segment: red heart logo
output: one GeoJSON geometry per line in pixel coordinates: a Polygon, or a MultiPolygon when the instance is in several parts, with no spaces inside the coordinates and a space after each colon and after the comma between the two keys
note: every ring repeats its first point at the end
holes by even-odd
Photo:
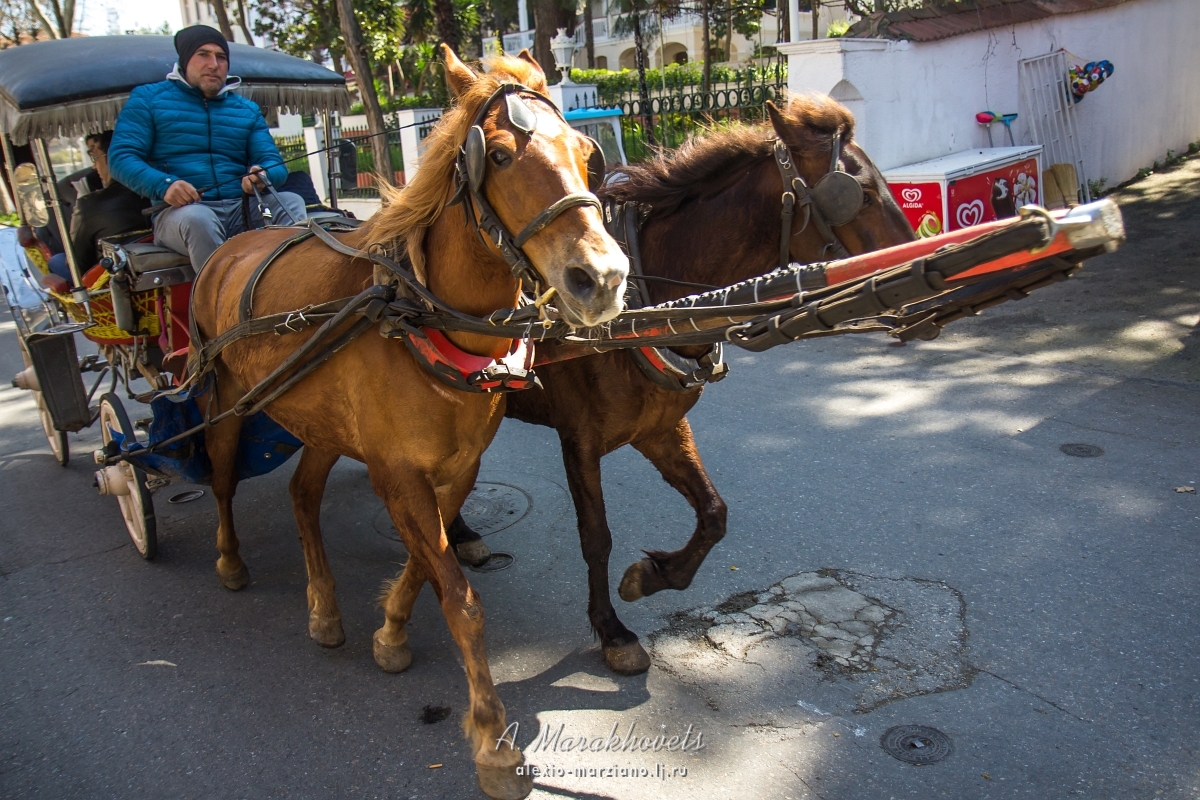
{"type": "Polygon", "coordinates": [[[920,201],[922,194],[921,189],[909,187],[902,190],[901,194],[904,201],[910,203],[916,203],[920,201]]]}

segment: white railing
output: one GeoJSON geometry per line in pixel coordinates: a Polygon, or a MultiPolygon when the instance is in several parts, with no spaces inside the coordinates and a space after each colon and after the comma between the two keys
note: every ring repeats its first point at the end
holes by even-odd
{"type": "Polygon", "coordinates": [[[530,30],[513,33],[503,35],[503,46],[506,53],[513,54],[519,53],[523,49],[528,49],[533,50],[535,30],[530,30]]]}

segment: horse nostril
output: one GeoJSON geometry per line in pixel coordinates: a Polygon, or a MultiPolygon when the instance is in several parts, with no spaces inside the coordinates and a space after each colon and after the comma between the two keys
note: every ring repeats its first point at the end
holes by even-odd
{"type": "Polygon", "coordinates": [[[597,285],[594,279],[584,270],[578,267],[569,267],[566,271],[565,276],[568,287],[573,295],[586,302],[591,300],[597,289],[597,285]]]}

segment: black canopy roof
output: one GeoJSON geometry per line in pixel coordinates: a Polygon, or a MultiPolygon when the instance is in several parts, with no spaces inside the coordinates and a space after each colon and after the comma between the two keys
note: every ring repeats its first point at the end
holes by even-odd
{"type": "MultiPolygon", "coordinates": [[[[133,87],[164,80],[177,60],[171,36],[129,35],[74,38],[33,43],[0,51],[0,128],[19,145],[31,138],[50,138],[60,135],[77,135],[111,128],[133,87]]],[[[278,107],[300,114],[330,110],[347,111],[351,102],[342,76],[317,64],[271,50],[230,43],[230,75],[242,78],[242,87],[235,91],[267,108],[278,107]]]]}

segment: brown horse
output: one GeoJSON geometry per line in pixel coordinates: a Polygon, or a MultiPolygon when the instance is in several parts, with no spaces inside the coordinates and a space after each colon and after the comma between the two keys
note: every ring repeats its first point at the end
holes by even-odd
{"type": "MultiPolygon", "coordinates": [[[[852,142],[854,118],[842,105],[828,99],[795,98],[784,111],[769,103],[770,126],[733,127],[693,139],[677,151],[623,170],[629,179],[600,191],[606,199],[643,204],[651,209],[639,237],[645,275],[721,287],[765,273],[779,260],[781,232],[781,175],[772,149],[776,138],[785,143],[801,175],[811,187],[830,170],[832,137],[841,134],[840,168],[856,178],[863,189],[863,208],[851,222],[832,230],[851,255],[913,240],[914,234],[881,175],[864,152],[852,142]]],[[[701,388],[675,392],[658,386],[643,374],[628,352],[611,352],[537,367],[543,387],[509,395],[507,416],[558,430],[589,580],[588,618],[601,640],[607,664],[618,673],[635,674],[647,669],[651,661],[636,637],[619,619],[610,600],[608,562],[612,544],[601,486],[601,457],[631,443],[694,508],[698,525],[685,547],[674,552],[651,552],[626,570],[618,592],[628,602],[667,588],[686,589],[709,551],[726,532],[726,506],[707,476],[684,415],[700,398],[701,388]]],[[[790,260],[803,263],[817,261],[828,241],[797,211],[790,240],[790,260]]],[[[697,290],[652,280],[647,283],[652,302],[663,302],[697,290]]],[[[678,353],[697,358],[706,348],[678,348],[678,353]]],[[[464,524],[459,518],[453,527],[456,537],[464,524]]]]}
{"type": "MultiPolygon", "coordinates": [[[[402,343],[367,332],[266,408],[272,417],[306,444],[291,483],[293,505],[309,571],[310,634],[322,644],[338,645],[344,637],[319,527],[319,508],[328,473],[340,455],[362,461],[409,553],[407,565],[384,599],[385,624],[374,635],[374,656],[383,669],[397,673],[412,662],[405,627],[422,584],[431,582],[454,639],[462,650],[471,695],[464,728],[472,741],[479,785],[492,798],[521,798],[531,790],[532,780],[515,772],[524,759],[517,748],[497,746],[505,730],[505,711],[492,682],[484,648],[484,615],[479,596],[468,583],[449,544],[443,522],[453,518],[473,485],[482,455],[503,415],[504,395],[451,390],[418,364],[402,343]]],[[[447,80],[457,100],[428,138],[428,150],[414,181],[359,230],[342,238],[344,243],[361,249],[378,245],[391,252],[406,248],[418,275],[449,306],[480,317],[517,303],[519,283],[493,243],[482,238],[457,208],[445,209],[456,190],[456,154],[471,135],[478,146],[477,175],[487,200],[508,231],[521,230],[548,208],[587,190],[588,163],[595,144],[569,127],[545,97],[545,77],[532,59],[497,58],[488,74],[476,74],[445,47],[447,80]],[[481,114],[482,143],[471,129],[481,114]],[[504,88],[515,83],[536,91],[504,88]]],[[[529,238],[522,248],[542,280],[559,292],[555,303],[566,317],[586,326],[606,321],[619,312],[629,262],[605,229],[596,206],[575,204],[529,238]]],[[[289,248],[260,277],[254,311],[261,316],[356,294],[372,281],[372,263],[337,253],[314,239],[289,248]]],[[[193,287],[193,316],[204,339],[211,340],[239,321],[239,299],[261,261],[295,230],[271,230],[241,235],[214,253],[193,287]]],[[[231,519],[240,421],[235,415],[208,430],[206,440],[219,516],[217,574],[226,587],[237,590],[249,581],[231,519]]],[[[276,368],[312,334],[257,336],[232,343],[217,359],[217,406],[224,410],[276,368]]],[[[513,343],[487,336],[447,334],[457,348],[480,355],[502,356],[513,343]]]]}

